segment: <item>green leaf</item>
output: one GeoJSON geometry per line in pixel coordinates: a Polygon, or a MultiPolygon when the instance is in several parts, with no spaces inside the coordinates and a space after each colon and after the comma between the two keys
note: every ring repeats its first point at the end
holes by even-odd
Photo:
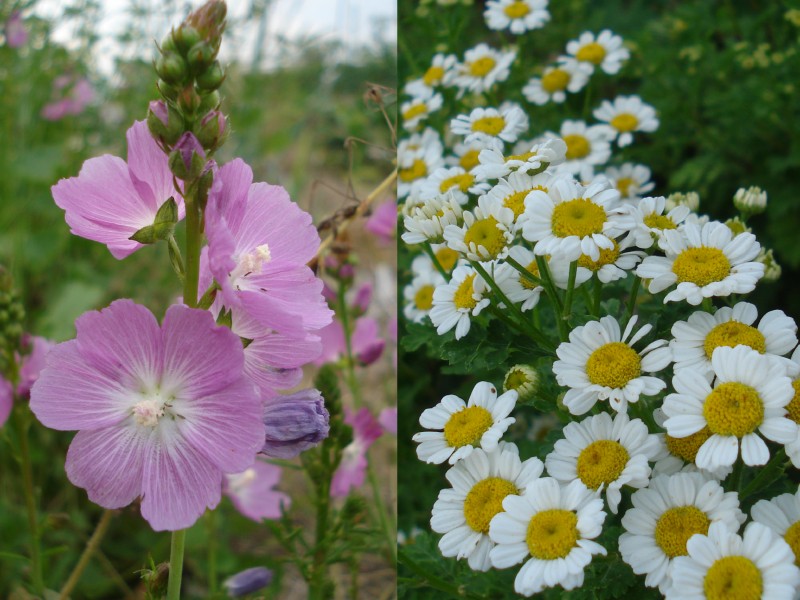
{"type": "Polygon", "coordinates": [[[135,232],[129,239],[145,245],[155,243],[159,238],[157,237],[155,227],[152,225],[148,225],[135,232]]]}

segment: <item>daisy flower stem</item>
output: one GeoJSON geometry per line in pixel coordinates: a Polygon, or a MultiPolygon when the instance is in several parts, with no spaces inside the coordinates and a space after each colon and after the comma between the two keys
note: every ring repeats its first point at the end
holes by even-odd
{"type": "Polygon", "coordinates": [[[582,113],[584,121],[588,121],[592,116],[591,105],[592,80],[590,79],[585,88],[584,100],[584,104],[582,113]]]}
{"type": "Polygon", "coordinates": [[[714,309],[713,304],[711,298],[707,297],[703,299],[702,304],[704,310],[709,313],[713,313],[714,309]]]}
{"type": "Polygon", "coordinates": [[[741,479],[742,472],[743,466],[743,460],[739,457],[738,457],[733,467],[733,470],[730,476],[729,483],[729,491],[733,491],[738,492],[741,479]]]}
{"type": "Polygon", "coordinates": [[[747,498],[754,493],[764,489],[765,486],[771,484],[782,475],[787,465],[785,448],[781,447],[764,467],[758,470],[758,474],[747,484],[739,495],[741,503],[747,498]]]}
{"type": "Polygon", "coordinates": [[[27,409],[16,410],[16,419],[19,432],[19,437],[21,464],[23,479],[23,487],[31,537],[31,575],[35,591],[39,594],[44,593],[44,584],[42,572],[40,537],[36,504],[36,500],[33,482],[32,467],[28,436],[30,421],[27,409]]]}
{"type": "Polygon", "coordinates": [[[571,310],[578,264],[577,260],[571,262],[568,277],[568,285],[565,297],[562,315],[562,319],[568,326],[571,315],[571,310]]]}
{"type": "Polygon", "coordinates": [[[510,256],[506,256],[506,262],[507,262],[520,273],[522,277],[535,284],[540,286],[544,284],[542,284],[542,280],[534,275],[516,260],[510,256]]]}
{"type": "MultiPolygon", "coordinates": [[[[624,321],[624,327],[629,322],[633,314],[636,305],[636,301],[641,282],[641,278],[637,276],[634,276],[634,280],[632,284],[631,289],[627,303],[624,321]]],[[[598,311],[599,309],[599,301],[598,303],[598,311]]]]}
{"type": "Polygon", "coordinates": [[[554,285],[545,257],[537,255],[536,260],[540,275],[542,276],[542,284],[553,306],[556,318],[556,322],[558,327],[560,340],[565,341],[568,339],[568,333],[566,323],[559,318],[563,311],[563,307],[561,299],[554,285]]]}
{"type": "Polygon", "coordinates": [[[79,581],[82,574],[90,560],[97,550],[107,530],[113,515],[113,510],[105,510],[102,515],[79,560],[60,592],[59,597],[64,599],[68,598],[79,581]]]}
{"type": "Polygon", "coordinates": [[[602,283],[596,273],[593,276],[593,293],[592,312],[592,316],[599,318],[600,314],[600,306],[602,294],[602,283]]]}
{"type": "Polygon", "coordinates": [[[173,531],[171,542],[170,563],[167,596],[167,600],[180,600],[180,594],[182,575],[186,529],[173,531]]]}
{"type": "Polygon", "coordinates": [[[446,280],[450,277],[439,261],[429,242],[427,242],[423,245],[424,251],[428,254],[437,270],[446,280]]]}

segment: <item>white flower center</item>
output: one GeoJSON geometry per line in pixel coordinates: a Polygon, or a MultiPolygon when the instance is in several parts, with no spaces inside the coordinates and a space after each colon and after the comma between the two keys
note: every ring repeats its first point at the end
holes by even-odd
{"type": "Polygon", "coordinates": [[[133,406],[133,412],[134,418],[137,424],[149,427],[155,427],[158,423],[158,419],[164,415],[164,403],[151,399],[147,399],[139,402],[133,406]]]}
{"type": "Polygon", "coordinates": [[[240,473],[228,476],[228,482],[230,490],[235,493],[238,493],[249,487],[255,480],[257,476],[255,469],[251,467],[240,473]]]}
{"type": "Polygon", "coordinates": [[[238,265],[230,275],[232,282],[251,274],[260,274],[264,264],[271,260],[271,253],[268,244],[264,244],[259,246],[252,252],[239,257],[238,265]]]}

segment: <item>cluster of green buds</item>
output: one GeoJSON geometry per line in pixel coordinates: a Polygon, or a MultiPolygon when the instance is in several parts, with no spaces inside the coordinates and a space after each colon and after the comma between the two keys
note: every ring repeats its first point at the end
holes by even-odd
{"type": "Polygon", "coordinates": [[[14,360],[13,356],[20,346],[24,330],[23,325],[25,314],[24,306],[18,293],[14,288],[12,278],[6,270],[0,267],[0,369],[4,374],[9,362],[14,360]]]}
{"type": "Polygon", "coordinates": [[[158,88],[163,100],[150,102],[147,121],[150,132],[170,157],[170,168],[175,176],[185,181],[197,179],[201,174],[209,158],[224,142],[229,131],[227,118],[219,110],[221,98],[218,89],[224,81],[225,74],[217,58],[225,25],[226,5],[223,0],[209,0],[206,4],[190,14],[184,22],[166,36],[159,47],[160,56],[155,63],[155,69],[159,77],[158,88]]]}

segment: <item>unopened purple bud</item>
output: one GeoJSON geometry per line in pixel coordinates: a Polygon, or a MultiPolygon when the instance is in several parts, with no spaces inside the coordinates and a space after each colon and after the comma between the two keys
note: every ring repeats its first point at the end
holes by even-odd
{"type": "Polygon", "coordinates": [[[357,354],[357,359],[362,365],[366,366],[371,364],[380,358],[385,346],[385,341],[381,339],[377,339],[371,343],[357,354]]]}
{"type": "Polygon", "coordinates": [[[164,127],[167,127],[169,123],[169,113],[168,108],[165,102],[161,100],[156,101],[151,101],[149,104],[149,111],[162,123],[164,127]]]}
{"type": "Polygon", "coordinates": [[[366,312],[371,301],[373,290],[371,284],[365,283],[357,290],[354,302],[354,307],[358,309],[362,314],[366,312]]]}
{"type": "Polygon", "coordinates": [[[190,132],[185,132],[178,140],[174,146],[169,159],[169,164],[172,171],[178,178],[185,180],[190,178],[199,176],[206,163],[205,158],[205,151],[195,136],[190,132]]]}
{"type": "Polygon", "coordinates": [[[323,285],[322,294],[326,301],[333,305],[337,302],[337,295],[335,290],[334,290],[325,282],[323,285]]]}
{"type": "Polygon", "coordinates": [[[253,567],[240,572],[226,579],[223,584],[229,597],[234,598],[240,597],[257,591],[269,585],[272,579],[272,572],[265,567],[253,567]]]}
{"type": "Polygon", "coordinates": [[[320,392],[315,389],[307,389],[289,395],[279,396],[269,401],[264,408],[265,440],[261,453],[275,458],[290,459],[320,443],[329,434],[329,415],[320,392]]]}
{"type": "Polygon", "coordinates": [[[219,110],[214,110],[208,112],[202,119],[196,129],[197,138],[204,148],[211,150],[217,148],[224,140],[227,135],[228,125],[226,117],[219,110]]]}

